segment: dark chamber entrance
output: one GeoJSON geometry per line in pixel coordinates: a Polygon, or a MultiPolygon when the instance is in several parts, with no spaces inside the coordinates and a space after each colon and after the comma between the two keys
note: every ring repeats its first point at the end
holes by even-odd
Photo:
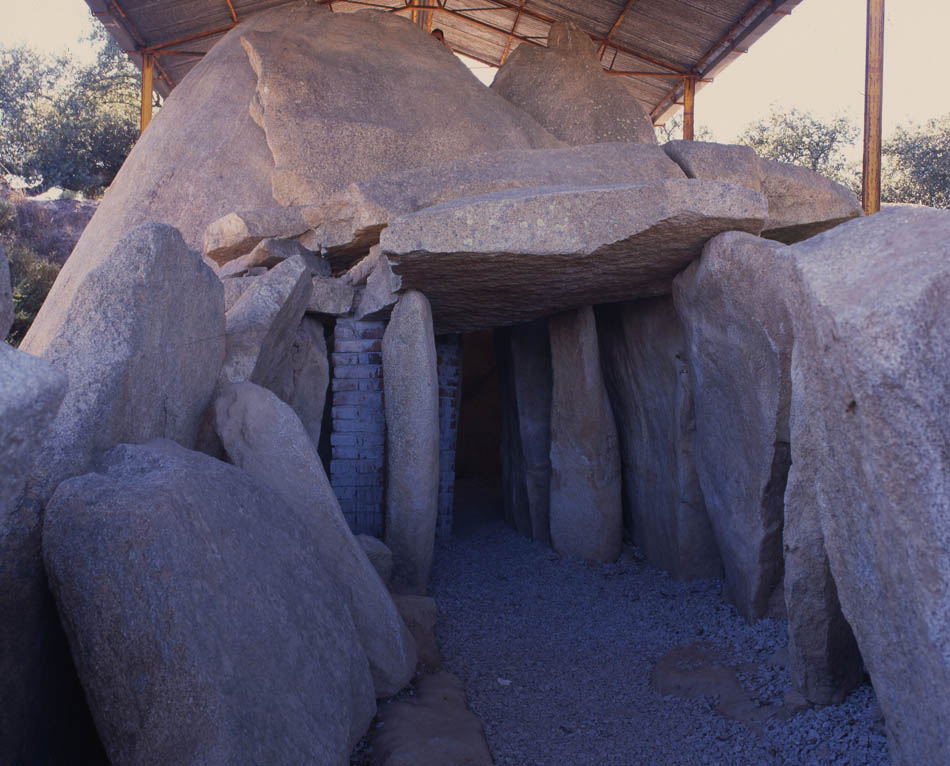
{"type": "Polygon", "coordinates": [[[463,534],[468,529],[483,522],[504,519],[500,448],[502,413],[498,371],[492,331],[487,330],[464,335],[462,339],[462,375],[456,455],[456,475],[453,532],[463,534]]]}

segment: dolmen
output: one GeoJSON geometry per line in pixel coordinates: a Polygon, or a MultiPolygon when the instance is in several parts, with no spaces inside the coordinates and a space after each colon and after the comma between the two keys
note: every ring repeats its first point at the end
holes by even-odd
{"type": "MultiPolygon", "coordinates": [[[[596,63],[596,47],[572,24],[553,24],[548,47],[518,47],[487,89],[449,51],[405,19],[372,10],[341,14],[301,1],[256,14],[227,32],[174,90],[127,160],[66,264],[20,349],[0,346],[0,446],[6,467],[0,489],[0,590],[9,619],[0,624],[0,762],[344,764],[373,721],[377,700],[397,695],[413,678],[420,653],[392,598],[424,595],[452,486],[460,333],[492,330],[500,373],[505,514],[514,528],[565,555],[610,562],[628,538],[652,564],[678,578],[721,577],[724,594],[745,619],[787,618],[793,683],[812,704],[838,703],[869,673],[885,716],[894,763],[948,763],[950,594],[948,461],[950,212],[898,206],[864,219],[851,191],[812,172],[758,157],[749,148],[678,140],[659,146],[640,104],[596,63]]],[[[0,270],[0,320],[9,325],[11,299],[0,270]]]]}

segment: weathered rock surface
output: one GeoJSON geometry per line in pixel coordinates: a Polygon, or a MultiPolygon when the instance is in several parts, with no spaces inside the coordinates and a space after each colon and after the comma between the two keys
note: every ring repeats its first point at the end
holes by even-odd
{"type": "Polygon", "coordinates": [[[245,380],[269,387],[282,370],[281,364],[289,355],[310,297],[312,276],[302,258],[295,257],[282,263],[256,279],[226,314],[227,352],[221,371],[221,382],[239,382],[245,380]]]}
{"type": "Polygon", "coordinates": [[[331,198],[308,206],[284,207],[230,214],[209,225],[205,235],[205,250],[214,258],[221,261],[246,253],[265,237],[296,237],[311,250],[321,251],[340,268],[347,268],[377,243],[384,224],[399,216],[449,201],[514,188],[625,184],[684,177],[683,171],[656,145],[625,143],[605,143],[568,148],[492,151],[439,164],[402,171],[355,182],[331,198]]]}
{"type": "Polygon", "coordinates": [[[808,432],[792,432],[794,458],[809,463],[818,480],[823,535],[842,608],[855,634],[886,718],[892,761],[898,765],[950,762],[950,703],[945,691],[950,685],[950,524],[950,491],[950,430],[946,413],[950,404],[950,304],[946,299],[950,286],[950,213],[926,208],[891,208],[864,219],[849,222],[792,248],[803,297],[794,312],[795,346],[792,363],[795,401],[807,415],[808,432]]]}
{"type": "Polygon", "coordinates": [[[293,409],[306,430],[316,450],[319,445],[329,380],[329,364],[324,327],[318,320],[306,315],[302,319],[288,353],[270,387],[273,392],[293,409]]]}
{"type": "Polygon", "coordinates": [[[279,496],[237,468],[160,439],[145,445],[122,445],[107,453],[98,472],[63,482],[46,508],[42,548],[51,586],[97,727],[113,763],[347,763],[351,748],[367,729],[375,711],[371,674],[343,598],[312,549],[313,538],[299,516],[279,496]]]}
{"type": "Polygon", "coordinates": [[[414,637],[419,653],[419,674],[430,672],[442,667],[443,661],[436,636],[435,630],[439,615],[439,609],[435,599],[426,596],[407,594],[394,594],[393,599],[402,618],[414,637]]]}
{"type": "Polygon", "coordinates": [[[551,423],[550,535],[554,549],[560,553],[595,561],[614,560],[621,552],[622,534],[621,471],[616,430],[602,376],[595,318],[591,307],[548,318],[553,376],[551,423]]]}
{"type": "Polygon", "coordinates": [[[652,564],[680,579],[721,576],[722,565],[697,474],[694,453],[696,427],[693,394],[688,374],[686,340],[671,298],[663,297],[597,308],[597,326],[603,370],[617,428],[622,462],[624,513],[634,541],[652,564]]]}
{"type": "Polygon", "coordinates": [[[356,539],[384,584],[388,586],[392,577],[393,558],[392,553],[382,540],[367,534],[357,534],[356,539]]]}
{"type": "Polygon", "coordinates": [[[14,321],[15,316],[12,291],[10,268],[2,243],[0,243],[0,343],[8,335],[14,321]]]}
{"type": "Polygon", "coordinates": [[[762,192],[768,198],[769,214],[762,232],[763,237],[787,243],[797,242],[833,227],[846,220],[862,215],[860,204],[851,190],[809,169],[758,157],[750,147],[691,141],[670,141],[662,147],[689,177],[727,182],[762,192]]]}
{"type": "Polygon", "coordinates": [[[329,317],[342,316],[348,314],[352,309],[354,301],[354,287],[345,280],[339,278],[314,276],[312,282],[311,296],[306,309],[306,312],[329,317]]]}
{"type": "Polygon", "coordinates": [[[493,763],[480,720],[466,705],[464,686],[458,678],[444,671],[421,678],[413,698],[389,703],[380,708],[381,727],[373,742],[373,766],[446,766],[452,764],[471,766],[489,766],[493,763]]]}
{"type": "Polygon", "coordinates": [[[395,219],[381,234],[380,245],[406,289],[422,290],[431,301],[438,333],[457,332],[528,321],[558,311],[594,304],[670,293],[672,278],[697,257],[708,238],[729,229],[757,233],[768,212],[765,197],[748,189],[712,181],[675,179],[625,186],[513,190],[442,204],[395,219]]]}
{"type": "Polygon", "coordinates": [[[262,130],[250,119],[249,108],[257,82],[241,44],[241,35],[251,30],[277,30],[294,25],[301,11],[297,6],[286,6],[255,15],[228,32],[176,87],[125,161],[56,281],[29,334],[33,348],[47,345],[58,330],[59,319],[52,307],[71,304],[81,290],[88,273],[104,265],[117,242],[132,228],[148,221],[166,222],[178,228],[189,247],[199,248],[202,232],[211,221],[233,210],[258,209],[274,205],[270,187],[273,162],[262,130]]]}
{"type": "Polygon", "coordinates": [[[311,8],[310,16],[284,28],[280,35],[250,30],[241,36],[258,80],[254,113],[264,129],[275,163],[272,192],[280,205],[312,204],[354,181],[412,167],[435,164],[504,146],[524,149],[556,146],[560,143],[529,116],[483,86],[451,52],[406,19],[387,13],[328,14],[323,8],[311,8]]]}
{"type": "Polygon", "coordinates": [[[374,246],[367,257],[356,268],[365,263],[368,270],[363,289],[356,292],[354,315],[357,320],[386,319],[399,299],[402,282],[401,278],[393,273],[390,261],[380,253],[379,246],[374,246]]]}
{"type": "Polygon", "coordinates": [[[783,572],[782,532],[783,524],[783,501],[790,458],[788,419],[791,383],[788,373],[792,343],[792,326],[784,300],[782,282],[772,278],[780,258],[789,257],[784,246],[742,233],[727,233],[714,238],[705,249],[702,257],[674,280],[674,301],[685,332],[696,417],[695,459],[706,507],[721,555],[729,593],[741,615],[752,622],[768,614],[771,596],[781,584],[783,572]]]}
{"type": "MultiPolygon", "coordinates": [[[[52,762],[69,757],[68,751],[76,745],[63,734],[74,714],[69,708],[68,687],[72,674],[57,663],[62,647],[58,645],[55,611],[47,593],[40,549],[41,508],[36,504],[19,502],[33,463],[66,390],[66,377],[48,362],[24,353],[0,341],[0,534],[0,613],[9,617],[0,621],[0,697],[5,701],[0,712],[0,763],[29,763],[46,759],[52,762]]],[[[0,270],[6,264],[0,253],[0,270]]]]}
{"type": "Polygon", "coordinates": [[[550,452],[550,437],[552,382],[551,354],[546,319],[496,331],[496,346],[503,411],[501,452],[506,520],[522,534],[550,543],[549,508],[551,471],[550,452]]]}
{"type": "Polygon", "coordinates": [[[254,276],[246,276],[242,277],[236,277],[222,280],[222,285],[224,289],[225,312],[228,312],[235,305],[238,300],[250,287],[260,277],[254,276]]]}
{"type": "MultiPolygon", "coordinates": [[[[804,452],[815,440],[809,433],[809,416],[807,403],[793,393],[802,388],[800,367],[792,381],[792,396],[790,412],[791,460],[784,500],[784,593],[789,629],[789,662],[793,683],[806,700],[819,704],[838,704],[863,681],[864,666],[852,629],[842,613],[835,582],[831,572],[821,526],[821,506],[830,501],[820,494],[816,465],[813,457],[804,452]]],[[[787,290],[793,290],[793,277],[784,281],[787,290]]],[[[792,264],[788,264],[776,274],[789,274],[792,264]]]]}
{"type": "Polygon", "coordinates": [[[313,443],[294,412],[270,391],[250,383],[227,386],[215,401],[215,428],[230,459],[261,483],[279,494],[299,520],[300,532],[313,558],[327,574],[347,605],[372,673],[377,697],[392,696],[405,686],[413,675],[417,659],[415,645],[380,577],[348,527],[313,443]]]}
{"type": "Polygon", "coordinates": [[[620,78],[604,73],[597,46],[578,25],[570,22],[557,22],[550,27],[547,48],[524,44],[518,46],[499,69],[490,88],[528,113],[556,137],[572,145],[583,145],[609,141],[623,141],[656,144],[656,136],[648,113],[620,78]]]}
{"type": "Polygon", "coordinates": [[[246,274],[257,267],[263,267],[270,268],[277,265],[283,261],[295,257],[301,257],[315,275],[330,276],[331,270],[329,263],[312,252],[293,239],[273,238],[268,238],[259,242],[248,254],[237,258],[224,264],[217,272],[218,277],[222,279],[246,274]]]}
{"type": "Polygon", "coordinates": [[[145,224],[128,233],[99,266],[84,273],[74,292],[49,297],[40,312],[45,315],[45,333],[29,333],[20,348],[48,360],[67,375],[69,387],[34,468],[31,491],[45,500],[62,479],[85,471],[95,453],[123,442],[140,442],[156,437],[169,438],[189,447],[194,445],[201,416],[208,404],[224,357],[224,310],[221,283],[195,253],[187,249],[177,229],[163,224],[145,224]]]}
{"type": "Polygon", "coordinates": [[[399,592],[424,594],[432,561],[438,506],[439,472],[439,392],[436,353],[431,310],[424,295],[411,290],[400,299],[385,330],[382,346],[385,414],[387,433],[386,464],[387,469],[385,542],[393,553],[393,589],[399,592]]]}

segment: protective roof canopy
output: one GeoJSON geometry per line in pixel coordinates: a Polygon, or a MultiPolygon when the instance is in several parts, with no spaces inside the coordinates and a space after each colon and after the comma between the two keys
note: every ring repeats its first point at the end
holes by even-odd
{"type": "MultiPolygon", "coordinates": [[[[310,0],[330,7],[333,12],[352,12],[371,7],[410,16],[424,28],[441,28],[451,49],[488,65],[499,66],[518,45],[545,45],[552,22],[573,20],[599,44],[604,69],[629,79],[633,91],[650,112],[654,122],[662,123],[678,108],[687,76],[695,78],[698,90],[787,14],[802,0],[578,0],[574,2],[546,0],[310,0]]],[[[232,27],[251,14],[299,0],[85,0],[121,46],[141,64],[143,52],[156,54],[156,90],[166,96],[212,45],[232,27]]]]}

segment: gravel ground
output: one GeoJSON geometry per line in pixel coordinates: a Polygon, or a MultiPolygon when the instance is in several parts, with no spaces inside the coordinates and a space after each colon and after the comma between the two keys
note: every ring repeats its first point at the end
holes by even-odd
{"type": "Polygon", "coordinates": [[[471,707],[481,718],[497,766],[605,766],[609,764],[661,766],[777,764],[855,766],[889,765],[885,736],[874,716],[872,688],[863,685],[840,706],[805,710],[784,721],[780,715],[751,726],[718,714],[714,697],[685,698],[657,693],[649,682],[654,665],[674,648],[702,642],[712,647],[724,665],[734,667],[754,706],[772,706],[780,714],[783,695],[792,688],[787,669],[773,662],[787,643],[784,620],[764,620],[750,627],[720,597],[720,581],[711,579],[680,583],[641,561],[636,550],[628,547],[619,562],[601,565],[560,557],[543,544],[522,538],[498,520],[468,527],[438,551],[430,590],[442,609],[438,633],[447,668],[464,680],[471,707]]]}

